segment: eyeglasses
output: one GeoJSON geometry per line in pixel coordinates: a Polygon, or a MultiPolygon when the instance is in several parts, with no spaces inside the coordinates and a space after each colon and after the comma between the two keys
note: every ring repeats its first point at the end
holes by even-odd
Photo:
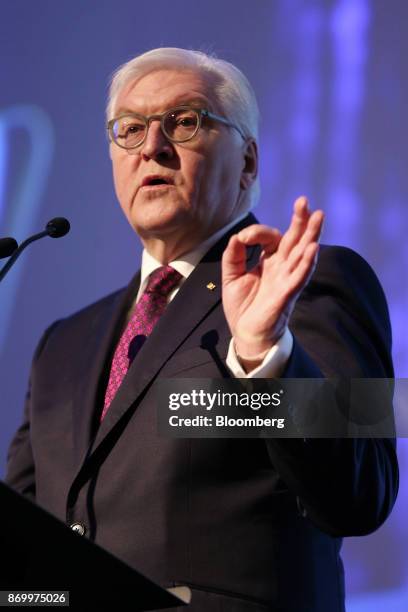
{"type": "Polygon", "coordinates": [[[194,137],[200,129],[203,118],[208,118],[222,123],[237,130],[245,141],[245,136],[239,127],[225,118],[212,113],[205,109],[196,108],[188,106],[180,106],[171,109],[161,114],[157,114],[146,116],[134,113],[123,114],[116,118],[110,120],[107,125],[108,133],[111,140],[120,147],[126,149],[132,149],[139,146],[145,141],[150,123],[154,120],[159,120],[161,127],[163,133],[168,140],[175,143],[180,143],[188,141],[194,137]]]}

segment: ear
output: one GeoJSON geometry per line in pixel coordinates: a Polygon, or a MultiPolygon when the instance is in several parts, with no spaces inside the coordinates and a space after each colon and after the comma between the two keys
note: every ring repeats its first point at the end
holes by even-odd
{"type": "Polygon", "coordinates": [[[256,141],[252,138],[251,138],[246,141],[243,151],[243,168],[241,174],[240,181],[240,185],[241,189],[247,190],[251,186],[255,180],[257,176],[258,172],[258,150],[256,141]]]}

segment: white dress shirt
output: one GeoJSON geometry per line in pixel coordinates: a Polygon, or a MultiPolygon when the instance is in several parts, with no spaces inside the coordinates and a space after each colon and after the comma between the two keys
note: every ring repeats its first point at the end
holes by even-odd
{"type": "MultiPolygon", "coordinates": [[[[261,364],[247,374],[238,360],[235,349],[232,337],[229,347],[226,364],[236,378],[266,378],[279,377],[288,361],[293,345],[293,336],[287,327],[285,332],[265,356],[261,364]]],[[[182,275],[182,279],[169,295],[168,299],[169,303],[177,293],[183,283],[204,256],[228,230],[245,217],[249,213],[244,213],[216,232],[191,251],[182,255],[179,259],[174,260],[167,264],[175,269],[182,275]]],[[[141,277],[141,283],[134,303],[128,315],[128,321],[135,305],[138,301],[146,288],[149,276],[156,269],[163,265],[144,249],[142,254],[141,277]]]]}

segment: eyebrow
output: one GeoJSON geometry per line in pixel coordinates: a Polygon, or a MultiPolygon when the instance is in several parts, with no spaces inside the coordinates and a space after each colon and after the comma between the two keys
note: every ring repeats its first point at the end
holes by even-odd
{"type": "MultiPolygon", "coordinates": [[[[203,98],[185,98],[184,96],[179,99],[176,99],[172,104],[168,106],[169,109],[178,107],[186,105],[191,106],[195,106],[198,108],[205,108],[212,111],[211,104],[203,98]]],[[[115,113],[115,116],[118,116],[122,114],[139,114],[143,115],[144,114],[134,110],[127,107],[119,107],[115,113]]]]}

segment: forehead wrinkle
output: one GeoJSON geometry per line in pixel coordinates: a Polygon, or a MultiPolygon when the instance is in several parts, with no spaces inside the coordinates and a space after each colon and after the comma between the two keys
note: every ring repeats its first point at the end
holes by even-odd
{"type": "MultiPolygon", "coordinates": [[[[208,100],[203,98],[192,98],[184,96],[178,97],[173,103],[159,106],[163,109],[156,114],[161,114],[161,112],[165,112],[171,108],[175,108],[179,106],[193,106],[196,108],[205,108],[208,110],[212,110],[212,106],[208,100]]],[[[146,115],[139,110],[135,110],[135,108],[131,108],[128,106],[120,106],[116,111],[115,115],[121,115],[125,113],[135,113],[138,115],[146,115]]]]}
{"type": "MultiPolygon", "coordinates": [[[[157,107],[161,110],[157,110],[157,114],[161,114],[161,112],[165,112],[170,109],[175,107],[187,105],[188,106],[193,106],[197,108],[204,108],[211,111],[213,110],[213,106],[207,98],[203,96],[198,97],[196,96],[192,97],[187,95],[182,95],[180,96],[176,96],[171,103],[160,105],[157,107]]],[[[137,114],[146,115],[140,110],[136,110],[135,111],[136,107],[126,106],[121,105],[115,112],[115,115],[119,115],[127,113],[133,113],[137,114]]]]}

